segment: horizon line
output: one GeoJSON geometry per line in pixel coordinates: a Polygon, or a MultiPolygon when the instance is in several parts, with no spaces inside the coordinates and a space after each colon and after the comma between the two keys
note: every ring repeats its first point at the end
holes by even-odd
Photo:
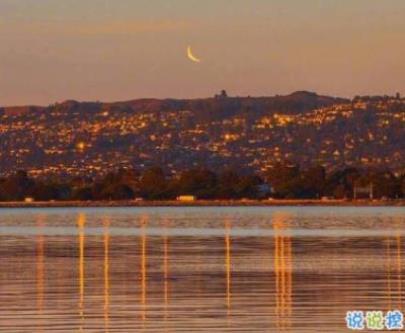
{"type": "MultiPolygon", "coordinates": [[[[47,104],[40,104],[34,103],[20,104],[0,105],[0,109],[11,108],[36,107],[43,108],[48,107],[54,105],[61,104],[69,102],[86,103],[114,104],[119,103],[124,103],[133,101],[146,100],[157,100],[161,101],[168,100],[175,100],[179,101],[190,100],[197,100],[210,99],[215,98],[221,94],[214,94],[214,96],[198,97],[186,97],[182,98],[178,97],[141,97],[131,98],[119,100],[105,101],[101,100],[90,100],[92,99],[81,100],[72,98],[68,98],[64,100],[51,102],[47,104]]],[[[330,98],[339,99],[353,100],[356,96],[365,97],[396,97],[396,95],[401,93],[396,92],[392,95],[382,94],[371,94],[367,95],[355,94],[351,97],[330,95],[328,94],[320,94],[314,91],[306,90],[296,90],[289,93],[284,94],[264,95],[227,95],[226,98],[264,98],[285,97],[293,95],[299,93],[303,93],[314,94],[320,97],[326,97],[330,98]]]]}

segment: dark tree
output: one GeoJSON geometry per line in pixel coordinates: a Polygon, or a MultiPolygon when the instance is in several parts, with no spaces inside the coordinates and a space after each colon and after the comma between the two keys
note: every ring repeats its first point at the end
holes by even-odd
{"type": "Polygon", "coordinates": [[[183,172],[178,180],[175,184],[178,194],[189,194],[194,195],[202,199],[207,199],[214,198],[215,194],[217,181],[215,173],[203,168],[197,168],[199,169],[194,169],[183,172]]]}
{"type": "Polygon", "coordinates": [[[26,172],[21,170],[17,171],[15,175],[11,176],[0,184],[0,197],[4,198],[4,200],[9,201],[18,201],[23,200],[26,196],[31,196],[34,184],[33,180],[29,178],[26,172]]]}
{"type": "Polygon", "coordinates": [[[145,171],[142,176],[139,183],[140,191],[141,196],[147,199],[155,200],[167,198],[168,193],[167,190],[167,181],[164,173],[162,169],[158,167],[154,167],[145,171]]]}
{"type": "Polygon", "coordinates": [[[277,197],[294,197],[294,192],[292,191],[295,187],[295,183],[299,180],[300,173],[299,166],[295,165],[276,164],[271,170],[267,172],[266,177],[266,181],[271,185],[277,197]]]}
{"type": "Polygon", "coordinates": [[[355,168],[348,168],[336,171],[329,176],[326,181],[325,190],[325,194],[328,196],[333,196],[337,198],[351,198],[353,195],[353,190],[355,182],[361,175],[360,171],[355,168]]]}
{"type": "Polygon", "coordinates": [[[234,199],[238,198],[240,190],[239,186],[241,181],[241,178],[235,170],[228,169],[219,175],[218,180],[216,197],[223,199],[234,199]]]}

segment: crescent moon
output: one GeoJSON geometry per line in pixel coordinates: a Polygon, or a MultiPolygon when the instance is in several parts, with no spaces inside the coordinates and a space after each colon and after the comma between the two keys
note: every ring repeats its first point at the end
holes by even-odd
{"type": "Polygon", "coordinates": [[[199,63],[201,62],[201,60],[193,55],[191,48],[191,46],[188,46],[187,49],[187,56],[190,60],[194,62],[199,63]]]}

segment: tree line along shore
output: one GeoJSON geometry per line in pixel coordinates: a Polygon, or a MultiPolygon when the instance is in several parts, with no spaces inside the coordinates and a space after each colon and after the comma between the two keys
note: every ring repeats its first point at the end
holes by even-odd
{"type": "Polygon", "coordinates": [[[103,202],[120,201],[143,206],[147,202],[165,202],[173,205],[189,201],[196,205],[205,205],[209,202],[228,204],[260,202],[267,205],[295,200],[298,204],[324,202],[340,204],[349,200],[359,200],[366,199],[383,202],[395,201],[399,202],[404,198],[405,188],[405,174],[395,174],[388,170],[362,170],[354,168],[345,168],[329,172],[319,165],[302,170],[298,165],[288,164],[279,164],[264,174],[242,173],[230,168],[220,172],[215,172],[203,167],[186,170],[173,175],[167,175],[161,167],[152,167],[141,173],[134,169],[119,169],[98,177],[48,177],[44,179],[33,178],[26,172],[21,170],[0,179],[0,201],[5,203],[20,202],[27,204],[34,202],[88,202],[103,202]]]}
{"type": "Polygon", "coordinates": [[[270,200],[197,200],[193,201],[171,200],[159,200],[155,201],[145,200],[126,200],[104,201],[38,201],[28,202],[22,201],[4,202],[0,202],[0,208],[68,208],[72,207],[87,208],[92,208],[101,207],[105,208],[112,207],[261,207],[284,206],[328,206],[357,207],[405,207],[405,199],[379,200],[366,200],[362,199],[356,200],[312,199],[272,199],[270,200]]]}

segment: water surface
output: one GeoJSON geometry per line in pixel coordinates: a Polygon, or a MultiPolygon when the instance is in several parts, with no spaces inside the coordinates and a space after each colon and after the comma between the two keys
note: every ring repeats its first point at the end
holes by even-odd
{"type": "Polygon", "coordinates": [[[0,209],[0,332],[191,332],[236,332],[347,332],[345,317],[347,310],[404,310],[402,300],[405,224],[405,208],[373,207],[348,207],[174,208],[154,208],[38,209],[0,209]]]}

